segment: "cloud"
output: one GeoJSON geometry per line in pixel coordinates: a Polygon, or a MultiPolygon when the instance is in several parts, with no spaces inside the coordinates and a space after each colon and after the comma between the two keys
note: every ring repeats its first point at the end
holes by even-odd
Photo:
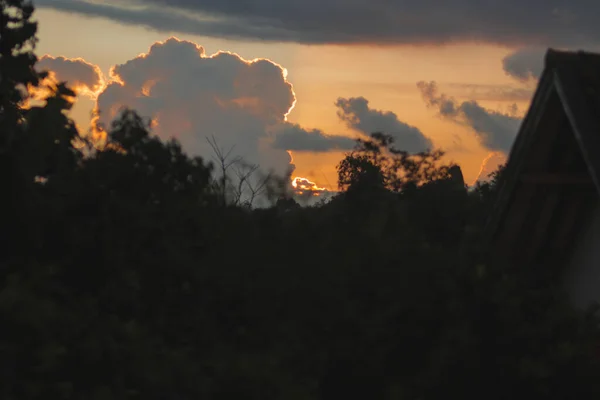
{"type": "Polygon", "coordinates": [[[532,46],[553,43],[557,45],[576,45],[600,42],[600,28],[595,17],[600,14],[600,3],[594,0],[581,0],[577,1],[557,0],[552,1],[536,0],[527,2],[512,0],[491,3],[478,0],[414,0],[400,1],[378,0],[310,0],[290,2],[278,0],[255,0],[250,3],[246,0],[217,1],[213,0],[142,0],[126,2],[109,1],[99,2],[80,0],[36,0],[36,6],[66,11],[84,15],[108,18],[126,24],[137,25],[164,32],[179,32],[205,36],[305,43],[346,43],[385,44],[471,42],[480,42],[516,46],[532,46]]]}
{"type": "Polygon", "coordinates": [[[537,80],[540,76],[543,70],[544,64],[544,57],[547,50],[546,48],[522,48],[508,55],[502,60],[503,68],[507,75],[524,82],[532,80],[537,80]]]}
{"type": "MultiPolygon", "coordinates": [[[[38,59],[35,69],[41,72],[49,72],[46,78],[37,88],[30,88],[29,93],[31,97],[31,105],[41,102],[49,96],[53,93],[51,88],[59,82],[66,82],[68,87],[78,96],[70,100],[74,101],[74,105],[70,112],[70,116],[75,120],[79,131],[82,135],[86,135],[86,133],[93,124],[90,124],[90,116],[95,108],[96,98],[105,85],[105,78],[100,68],[96,65],[88,62],[81,58],[70,58],[62,56],[58,56],[44,55],[38,59]]],[[[90,133],[95,134],[93,128],[90,133]]]]}
{"type": "Polygon", "coordinates": [[[294,107],[296,100],[292,85],[287,79],[287,71],[279,65],[267,59],[245,60],[237,54],[221,51],[209,56],[202,47],[192,42],[172,38],[153,44],[149,51],[111,69],[110,82],[98,95],[97,108],[100,113],[98,127],[107,127],[118,115],[122,107],[126,106],[151,119],[154,133],[165,139],[173,137],[179,141],[186,152],[209,159],[214,151],[206,139],[214,136],[218,146],[236,156],[241,156],[249,163],[258,164],[264,169],[273,169],[278,173],[285,173],[289,168],[293,168],[288,150],[320,152],[350,149],[354,144],[354,140],[347,137],[328,135],[317,129],[309,130],[287,121],[286,116],[294,107]]]}
{"type": "Polygon", "coordinates": [[[470,127],[477,135],[482,145],[492,151],[509,152],[518,130],[521,120],[521,118],[509,112],[505,113],[487,109],[481,106],[477,101],[471,100],[460,103],[454,99],[442,94],[438,94],[437,86],[436,82],[426,82],[422,81],[417,83],[417,87],[419,88],[427,106],[436,108],[441,116],[457,123],[470,127]]]}
{"type": "Polygon", "coordinates": [[[287,124],[286,116],[296,102],[292,86],[286,79],[287,72],[284,68],[266,59],[246,60],[233,53],[221,52],[207,56],[201,46],[191,42],[171,38],[166,41],[153,44],[148,52],[111,69],[111,83],[98,95],[99,123],[106,125],[117,115],[122,106],[126,106],[153,120],[153,132],[164,138],[176,137],[188,153],[210,157],[212,151],[206,139],[214,135],[219,146],[225,149],[234,148],[233,153],[243,156],[248,162],[257,163],[266,168],[275,168],[281,172],[289,163],[289,156],[286,152],[272,147],[269,132],[278,126],[287,124]]]}
{"type": "Polygon", "coordinates": [[[297,124],[287,124],[282,126],[277,134],[273,143],[273,147],[279,149],[295,151],[303,151],[324,152],[336,150],[338,151],[351,150],[356,144],[356,140],[346,136],[328,135],[318,129],[307,130],[297,124]]]}
{"type": "Polygon", "coordinates": [[[77,93],[85,94],[94,97],[104,84],[104,77],[99,67],[80,58],[68,58],[61,56],[55,57],[48,55],[44,55],[37,61],[36,68],[39,71],[49,71],[57,81],[66,81],[69,87],[77,93]]]}
{"type": "Polygon", "coordinates": [[[353,98],[338,98],[335,104],[338,109],[337,114],[341,121],[345,122],[348,127],[365,135],[368,135],[375,132],[381,132],[392,135],[394,138],[396,147],[402,150],[414,153],[424,151],[433,147],[431,140],[428,138],[417,128],[400,121],[397,115],[390,111],[383,111],[375,109],[369,107],[369,101],[363,97],[357,97],[353,98]]]}

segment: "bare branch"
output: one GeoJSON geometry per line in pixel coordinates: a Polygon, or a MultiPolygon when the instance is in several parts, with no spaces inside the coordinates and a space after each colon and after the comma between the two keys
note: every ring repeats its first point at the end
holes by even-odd
{"type": "MultiPolygon", "coordinates": [[[[238,156],[231,158],[229,158],[235,146],[231,146],[229,150],[226,153],[218,144],[215,137],[211,135],[211,138],[206,138],[213,151],[213,158],[220,169],[221,175],[219,179],[218,189],[220,189],[223,204],[227,204],[227,190],[230,179],[228,175],[228,169],[237,164],[242,161],[242,157],[238,156]]],[[[239,198],[234,200],[236,205],[239,198]]]]}

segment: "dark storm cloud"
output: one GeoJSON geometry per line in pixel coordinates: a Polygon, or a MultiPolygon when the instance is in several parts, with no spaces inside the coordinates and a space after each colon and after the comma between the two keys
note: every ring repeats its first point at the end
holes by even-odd
{"type": "Polygon", "coordinates": [[[474,41],[510,45],[567,45],[600,42],[600,26],[596,21],[600,11],[600,2],[593,0],[545,0],[488,2],[479,0],[315,0],[293,1],[271,0],[220,0],[142,0],[125,2],[113,0],[100,3],[78,0],[37,0],[36,5],[85,15],[109,18],[122,23],[144,26],[159,31],[180,32],[208,36],[306,43],[375,43],[388,44],[411,43],[444,43],[466,41],[474,41]]]}
{"type": "Polygon", "coordinates": [[[355,146],[356,141],[350,137],[329,135],[318,129],[308,130],[297,124],[289,124],[282,125],[277,134],[273,143],[273,147],[279,149],[295,151],[304,151],[323,152],[337,150],[350,150],[355,146]]]}
{"type": "Polygon", "coordinates": [[[476,133],[482,145],[492,151],[496,151],[509,152],[521,122],[521,118],[508,113],[504,113],[484,108],[478,102],[474,100],[459,102],[454,99],[443,94],[438,94],[437,85],[435,82],[417,82],[417,84],[427,105],[438,110],[439,113],[442,117],[469,127],[476,133]]]}
{"type": "Polygon", "coordinates": [[[375,132],[382,132],[393,136],[395,141],[395,147],[410,152],[419,152],[424,151],[433,147],[431,140],[424,135],[419,129],[400,120],[396,114],[390,111],[382,111],[369,107],[369,101],[363,97],[355,98],[338,98],[335,104],[338,108],[338,117],[350,128],[365,135],[368,135],[375,132]]]}

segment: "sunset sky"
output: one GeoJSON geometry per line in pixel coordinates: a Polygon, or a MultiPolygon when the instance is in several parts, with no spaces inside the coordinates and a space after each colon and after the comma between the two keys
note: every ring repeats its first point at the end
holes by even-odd
{"type": "Polygon", "coordinates": [[[72,116],[83,130],[89,129],[91,112],[97,100],[103,122],[108,122],[120,105],[126,104],[155,119],[155,132],[161,136],[177,136],[189,153],[207,156],[206,137],[212,135],[225,146],[236,143],[236,152],[252,161],[281,171],[290,161],[287,150],[292,150],[295,176],[307,177],[322,186],[336,189],[336,165],[357,136],[378,130],[394,135],[398,147],[414,152],[430,147],[446,149],[448,159],[460,163],[467,183],[475,182],[486,159],[490,171],[506,156],[540,75],[545,48],[598,50],[600,31],[593,16],[600,15],[600,3],[589,1],[554,1],[408,0],[306,0],[301,2],[277,0],[196,0],[136,0],[126,1],[34,0],[39,28],[38,56],[43,56],[39,66],[55,71],[58,79],[69,81],[81,90],[72,116]],[[208,58],[219,51],[235,53],[208,58]]]}

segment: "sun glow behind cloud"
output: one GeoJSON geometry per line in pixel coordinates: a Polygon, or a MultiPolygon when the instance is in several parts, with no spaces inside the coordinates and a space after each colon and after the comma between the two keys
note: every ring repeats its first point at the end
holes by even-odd
{"type": "Polygon", "coordinates": [[[291,184],[295,191],[298,195],[309,194],[313,196],[318,196],[325,192],[329,191],[326,188],[320,187],[315,183],[306,178],[300,177],[295,177],[291,180],[291,184]]]}
{"type": "MultiPolygon", "coordinates": [[[[316,183],[312,181],[308,178],[300,176],[290,176],[290,183],[294,194],[300,196],[312,196],[317,197],[323,194],[328,193],[335,193],[331,191],[324,187],[321,187],[316,183]]],[[[295,169],[294,159],[292,151],[288,150],[287,152],[290,157],[290,165],[295,169]]]]}

